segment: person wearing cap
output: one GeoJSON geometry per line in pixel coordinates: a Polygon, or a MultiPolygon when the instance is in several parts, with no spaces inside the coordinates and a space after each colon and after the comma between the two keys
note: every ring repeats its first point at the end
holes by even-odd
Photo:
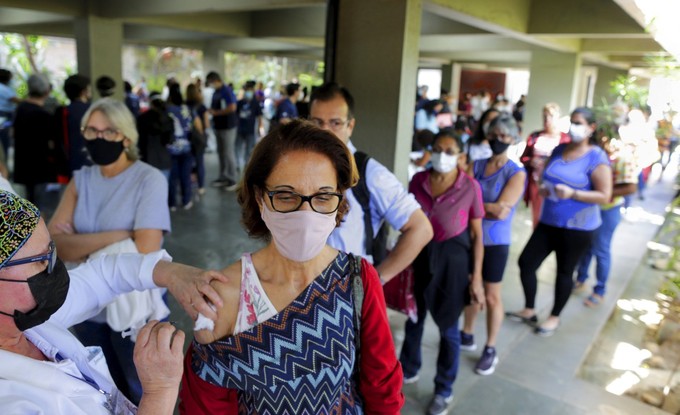
{"type": "Polygon", "coordinates": [[[169,323],[150,322],[139,332],[134,359],[144,390],[138,409],[120,393],[112,380],[100,348],[85,348],[66,328],[95,314],[120,293],[166,286],[193,319],[200,313],[215,320],[217,314],[206,302],[206,298],[218,307],[223,306],[220,297],[208,283],[213,280],[227,281],[221,274],[174,263],[164,250],[146,255],[134,254],[104,256],[68,271],[60,259],[39,211],[31,202],[9,192],[0,191],[0,362],[0,414],[46,413],[75,415],[118,414],[173,414],[182,371],[184,333],[176,329],[169,323]]]}

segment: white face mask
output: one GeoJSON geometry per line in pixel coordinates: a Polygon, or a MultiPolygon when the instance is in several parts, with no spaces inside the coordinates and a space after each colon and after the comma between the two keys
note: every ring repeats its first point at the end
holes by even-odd
{"type": "Polygon", "coordinates": [[[447,173],[453,171],[457,167],[458,161],[458,155],[450,155],[443,152],[439,153],[432,153],[431,160],[432,166],[434,170],[440,173],[447,173]]]}
{"type": "Polygon", "coordinates": [[[572,141],[578,143],[583,141],[589,136],[588,127],[587,125],[577,124],[571,124],[570,126],[569,133],[572,139],[572,141]]]}

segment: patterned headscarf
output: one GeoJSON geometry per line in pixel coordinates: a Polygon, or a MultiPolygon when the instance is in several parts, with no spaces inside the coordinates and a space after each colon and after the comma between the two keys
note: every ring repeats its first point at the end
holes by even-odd
{"type": "Polygon", "coordinates": [[[0,190],[0,268],[2,268],[24,244],[30,237],[35,229],[39,221],[40,213],[36,206],[27,200],[7,191],[0,190]]]}

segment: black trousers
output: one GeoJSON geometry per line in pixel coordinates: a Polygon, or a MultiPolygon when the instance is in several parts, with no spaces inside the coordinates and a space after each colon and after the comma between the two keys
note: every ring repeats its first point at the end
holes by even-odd
{"type": "Polygon", "coordinates": [[[536,271],[548,255],[554,251],[556,255],[557,269],[555,284],[555,295],[553,308],[551,312],[551,316],[558,316],[569,299],[573,286],[573,274],[580,258],[589,249],[592,242],[593,231],[585,231],[554,227],[539,223],[526,245],[519,258],[520,275],[525,297],[525,307],[531,309],[535,308],[535,300],[537,289],[537,280],[536,271]]]}

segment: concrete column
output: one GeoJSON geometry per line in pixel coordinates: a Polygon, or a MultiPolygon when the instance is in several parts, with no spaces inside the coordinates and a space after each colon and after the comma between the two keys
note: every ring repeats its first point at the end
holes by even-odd
{"type": "Polygon", "coordinates": [[[453,72],[453,66],[449,63],[442,65],[441,70],[442,71],[441,88],[451,92],[452,88],[453,72]]]}
{"type": "Polygon", "coordinates": [[[602,66],[597,66],[598,74],[597,81],[595,85],[594,96],[593,102],[594,106],[598,106],[602,104],[602,98],[606,99],[610,104],[614,102],[616,97],[610,92],[611,82],[620,76],[627,76],[628,72],[626,70],[618,69],[602,66]]]}
{"type": "Polygon", "coordinates": [[[401,180],[406,181],[413,130],[419,42],[422,8],[422,0],[397,0],[383,1],[343,0],[339,6],[339,11],[335,67],[336,81],[348,88],[355,98],[356,125],[352,139],[354,144],[392,169],[401,180]]]}
{"type": "Polygon", "coordinates": [[[102,18],[90,15],[84,17],[76,18],[74,22],[74,31],[77,48],[77,59],[78,73],[91,77],[93,84],[93,97],[98,97],[94,84],[97,78],[103,75],[108,75],[116,81],[116,89],[114,97],[118,99],[123,99],[124,93],[124,88],[122,74],[122,60],[123,26],[121,21],[102,18]]]}
{"type": "Polygon", "coordinates": [[[530,75],[523,129],[526,134],[542,128],[542,107],[549,102],[555,102],[560,106],[563,115],[567,115],[576,105],[578,89],[579,71],[581,64],[581,58],[578,54],[547,51],[533,51],[530,66],[530,75]]]}
{"type": "Polygon", "coordinates": [[[215,71],[221,76],[224,81],[225,77],[225,50],[210,42],[203,48],[203,67],[204,75],[207,75],[208,72],[215,71]]]}

